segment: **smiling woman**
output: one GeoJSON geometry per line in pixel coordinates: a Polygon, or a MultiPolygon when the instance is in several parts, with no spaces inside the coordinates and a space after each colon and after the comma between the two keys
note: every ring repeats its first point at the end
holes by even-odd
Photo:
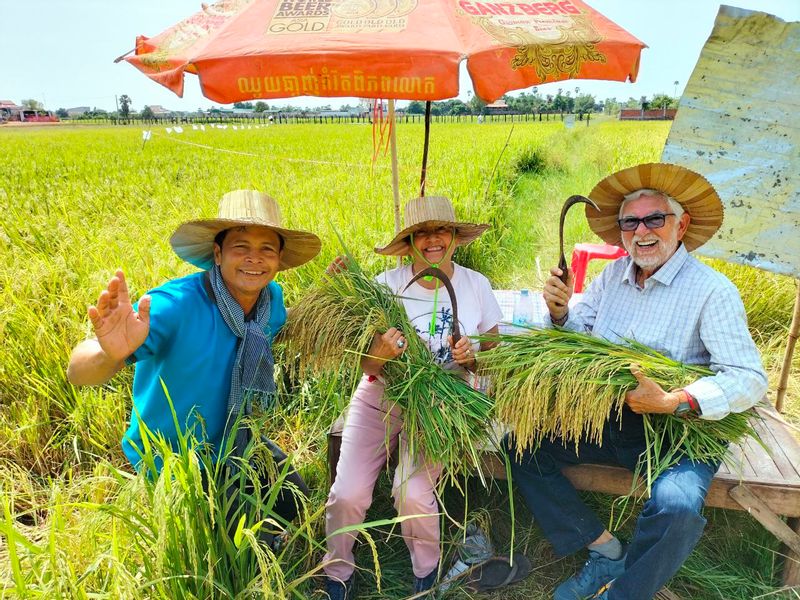
{"type": "MultiPolygon", "coordinates": [[[[354,596],[354,535],[335,532],[361,523],[372,501],[373,489],[385,459],[387,449],[399,448],[399,460],[392,487],[397,513],[406,519],[399,526],[410,552],[416,593],[430,590],[438,579],[441,555],[437,496],[436,489],[445,466],[454,472],[462,466],[454,464],[452,452],[467,440],[474,452],[472,431],[484,432],[485,419],[471,415],[457,427],[421,427],[421,416],[441,402],[441,413],[457,414],[468,402],[465,394],[457,398],[442,395],[437,403],[435,384],[419,390],[428,362],[403,373],[403,380],[396,379],[397,365],[413,359],[415,350],[434,362],[477,388],[475,352],[492,344],[472,342],[468,336],[497,332],[502,313],[486,276],[451,261],[454,249],[477,239],[490,226],[457,221],[451,201],[445,197],[423,197],[408,201],[405,211],[405,228],[383,247],[374,248],[378,254],[409,257],[412,263],[384,272],[375,279],[389,288],[406,315],[405,326],[396,322],[376,333],[360,365],[364,374],[350,402],[342,436],[340,456],[326,507],[326,531],[330,537],[323,567],[327,575],[327,590],[330,600],[351,600],[354,596]],[[439,292],[439,279],[414,281],[414,275],[435,264],[452,282],[453,298],[439,292]],[[447,449],[438,456],[433,447],[422,447],[426,436],[440,437],[447,449]],[[456,305],[463,338],[454,340],[456,305]]],[[[469,448],[465,448],[456,461],[468,463],[469,448]]],[[[321,333],[317,329],[314,340],[316,350],[321,333]]]]}

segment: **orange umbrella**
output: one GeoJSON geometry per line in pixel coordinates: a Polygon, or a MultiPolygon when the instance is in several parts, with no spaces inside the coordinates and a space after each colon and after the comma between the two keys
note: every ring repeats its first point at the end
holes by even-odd
{"type": "Polygon", "coordinates": [[[635,81],[641,51],[646,45],[579,0],[486,2],[471,0],[221,0],[152,38],[138,36],[134,55],[125,58],[148,76],[182,96],[184,71],[198,75],[204,96],[219,103],[309,95],[328,97],[345,96],[418,100],[436,100],[458,96],[458,65],[465,57],[476,95],[490,103],[509,91],[569,78],[635,81]]]}
{"type": "MultiPolygon", "coordinates": [[[[133,56],[122,57],[155,81],[182,97],[185,71],[198,75],[204,96],[219,103],[302,96],[388,98],[396,231],[400,229],[400,206],[394,126],[394,99],[433,101],[458,96],[459,63],[466,58],[476,95],[490,103],[508,91],[571,78],[636,81],[643,43],[579,0],[489,2],[472,0],[220,0],[154,37],[138,36],[133,56]]],[[[420,196],[424,194],[429,117],[428,105],[420,196]]]]}

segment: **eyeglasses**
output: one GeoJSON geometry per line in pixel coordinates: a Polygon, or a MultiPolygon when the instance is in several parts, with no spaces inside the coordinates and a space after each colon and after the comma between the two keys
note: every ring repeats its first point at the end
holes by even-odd
{"type": "Polygon", "coordinates": [[[665,224],[666,216],[675,216],[675,213],[653,213],[642,218],[632,217],[626,217],[618,219],[617,222],[622,231],[635,231],[638,227],[640,223],[644,224],[646,228],[650,230],[662,228],[665,224]]]}

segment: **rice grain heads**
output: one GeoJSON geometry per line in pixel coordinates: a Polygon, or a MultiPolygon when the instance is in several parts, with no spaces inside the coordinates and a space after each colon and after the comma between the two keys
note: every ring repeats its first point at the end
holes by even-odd
{"type": "MultiPolygon", "coordinates": [[[[680,388],[699,378],[714,374],[707,367],[680,363],[636,342],[629,341],[624,345],[559,328],[547,329],[530,328],[522,335],[501,335],[490,339],[501,342],[496,348],[479,354],[479,361],[485,374],[491,375],[494,385],[495,416],[512,429],[518,452],[534,447],[544,439],[561,438],[565,444],[578,444],[582,439],[602,444],[603,428],[608,418],[620,420],[626,393],[639,385],[630,371],[630,364],[637,364],[643,373],[667,390],[680,388]]],[[[717,421],[660,414],[644,415],[647,448],[641,461],[649,483],[684,454],[695,460],[717,461],[724,458],[729,442],[743,442],[747,436],[758,438],[749,420],[752,410],[745,413],[732,413],[717,421]]]]}
{"type": "Polygon", "coordinates": [[[424,455],[428,459],[442,464],[451,481],[455,481],[457,475],[476,471],[481,475],[481,462],[479,450],[488,434],[492,402],[485,395],[469,386],[460,376],[437,365],[425,342],[417,335],[402,305],[389,289],[364,273],[353,258],[349,256],[346,268],[309,291],[292,309],[279,338],[289,351],[298,354],[300,372],[318,372],[326,370],[359,370],[360,359],[365,355],[375,334],[384,332],[391,326],[404,332],[407,342],[406,352],[383,366],[385,384],[384,401],[389,411],[395,404],[402,409],[405,435],[412,456],[424,455]]]}

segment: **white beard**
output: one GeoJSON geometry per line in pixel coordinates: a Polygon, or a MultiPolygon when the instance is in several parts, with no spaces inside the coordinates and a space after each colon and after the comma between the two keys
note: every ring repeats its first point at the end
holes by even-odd
{"type": "Polygon", "coordinates": [[[678,228],[674,228],[672,237],[666,241],[653,234],[648,233],[643,236],[638,236],[634,235],[629,244],[623,241],[623,245],[625,249],[629,254],[636,265],[641,269],[652,272],[663,266],[675,252],[678,246],[678,228]],[[637,242],[651,241],[656,240],[656,252],[646,256],[639,256],[637,242]]]}

